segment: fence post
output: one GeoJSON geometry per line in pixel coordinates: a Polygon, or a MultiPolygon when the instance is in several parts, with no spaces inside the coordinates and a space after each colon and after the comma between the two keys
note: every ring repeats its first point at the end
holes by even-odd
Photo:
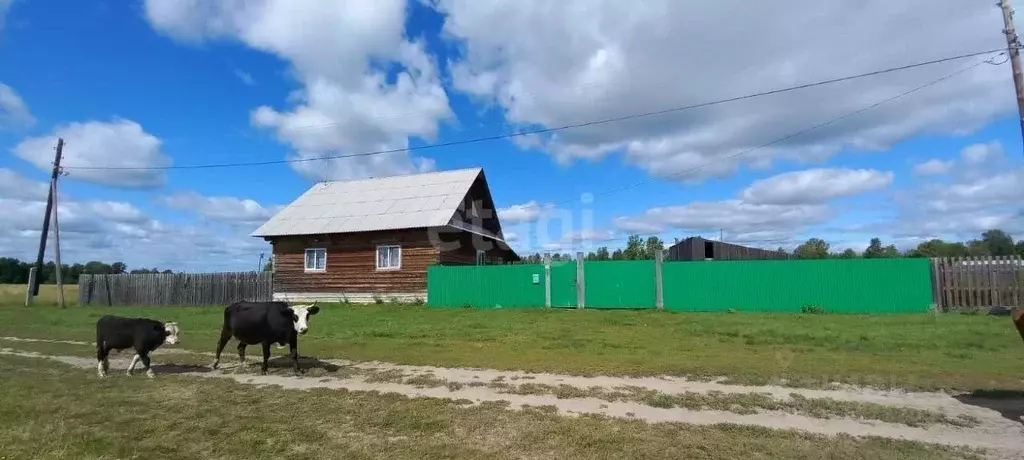
{"type": "Polygon", "coordinates": [[[585,308],[585,290],[584,267],[583,265],[584,261],[584,255],[582,251],[578,251],[576,255],[576,264],[577,272],[576,276],[577,280],[577,308],[581,309],[585,308]]]}
{"type": "Polygon", "coordinates": [[[939,259],[932,257],[934,258],[930,258],[930,275],[932,286],[933,305],[937,311],[945,311],[942,299],[941,288],[939,280],[939,259]]]}
{"type": "Polygon", "coordinates": [[[545,288],[545,308],[551,308],[552,304],[551,297],[551,258],[549,252],[544,255],[545,288]]]}
{"type": "Polygon", "coordinates": [[[34,267],[30,267],[27,287],[25,306],[27,307],[31,307],[33,302],[32,287],[34,286],[36,278],[36,267],[32,266],[34,267]]]}
{"type": "Polygon", "coordinates": [[[656,290],[655,305],[658,310],[664,310],[663,285],[663,275],[662,271],[663,265],[663,251],[657,250],[655,253],[655,286],[656,290]]]}

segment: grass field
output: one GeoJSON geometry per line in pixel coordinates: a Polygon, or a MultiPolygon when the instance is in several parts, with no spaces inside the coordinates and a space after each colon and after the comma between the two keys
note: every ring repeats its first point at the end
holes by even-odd
{"type": "Polygon", "coordinates": [[[411,399],[392,394],[330,390],[294,391],[167,375],[156,380],[117,378],[99,380],[90,373],[46,361],[0,355],[0,444],[5,458],[63,459],[68,458],[275,458],[426,459],[595,458],[700,459],[769,458],[804,459],[943,459],[976,457],[965,451],[889,439],[815,436],[783,431],[725,425],[697,426],[674,423],[647,424],[641,421],[588,416],[562,417],[542,408],[513,412],[496,403],[468,407],[460,401],[431,398],[411,399]]]}
{"type": "MultiPolygon", "coordinates": [[[[24,305],[26,297],[26,285],[0,284],[0,305],[8,306],[13,305],[24,305]]],[[[55,285],[40,285],[39,295],[34,298],[34,304],[42,306],[53,306],[58,304],[58,292],[55,285]]],[[[65,306],[72,306],[77,303],[78,293],[78,289],[77,285],[64,285],[65,306]]]]}
{"type": "MultiPolygon", "coordinates": [[[[734,314],[690,314],[647,311],[433,310],[424,307],[328,305],[311,322],[311,332],[300,341],[300,352],[306,356],[425,365],[476,367],[585,375],[679,375],[727,378],[731,382],[756,384],[779,383],[782,378],[791,386],[818,387],[834,382],[915,389],[991,390],[1024,390],[1024,365],[1019,358],[1022,343],[1008,318],[958,315],[865,316],[734,314]]],[[[218,308],[55,308],[0,307],[0,335],[93,341],[95,319],[106,313],[150,317],[181,323],[184,349],[210,352],[214,349],[223,311],[218,308]]]]}

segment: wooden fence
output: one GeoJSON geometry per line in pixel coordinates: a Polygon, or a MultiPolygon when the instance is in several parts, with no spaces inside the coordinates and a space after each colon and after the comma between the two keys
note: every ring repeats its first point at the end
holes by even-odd
{"type": "Polygon", "coordinates": [[[222,306],[238,300],[261,301],[273,300],[273,276],[271,272],[240,272],[238,273],[211,273],[195,274],[189,273],[157,274],[82,275],[79,279],[79,305],[120,306],[160,306],[181,305],[222,306]]]}
{"type": "Polygon", "coordinates": [[[1024,307],[1024,259],[1018,256],[938,258],[932,259],[933,295],[936,304],[944,310],[960,308],[1024,307]]]}

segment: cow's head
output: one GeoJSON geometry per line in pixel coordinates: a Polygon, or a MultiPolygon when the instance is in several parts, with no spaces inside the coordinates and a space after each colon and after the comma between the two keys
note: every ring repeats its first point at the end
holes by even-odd
{"type": "Polygon", "coordinates": [[[292,318],[295,330],[299,334],[305,334],[308,330],[308,318],[313,315],[317,314],[320,308],[316,306],[317,301],[314,301],[313,304],[291,306],[292,318]]]}
{"type": "Polygon", "coordinates": [[[171,345],[177,344],[179,341],[178,333],[179,335],[180,329],[178,323],[174,322],[164,323],[165,343],[171,345]]]}

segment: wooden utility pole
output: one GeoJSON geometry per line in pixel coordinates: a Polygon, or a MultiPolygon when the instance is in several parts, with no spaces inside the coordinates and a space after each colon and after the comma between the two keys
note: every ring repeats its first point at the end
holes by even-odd
{"type": "MultiPolygon", "coordinates": [[[[43,225],[40,237],[40,243],[36,263],[36,271],[37,275],[30,289],[32,296],[38,296],[39,289],[45,252],[47,235],[49,231],[50,218],[53,206],[54,195],[53,194],[53,187],[51,186],[47,201],[46,210],[44,216],[43,225]]],[[[60,164],[64,142],[62,138],[59,138],[56,150],[51,179],[51,183],[55,183],[58,179],[61,170],[60,164]]]]}
{"type": "Polygon", "coordinates": [[[59,202],[58,195],[57,180],[51,181],[51,191],[53,198],[53,218],[54,228],[56,283],[57,284],[58,302],[61,309],[66,308],[64,294],[62,279],[62,270],[60,242],[60,231],[58,215],[59,215],[59,202]]]}
{"type": "Polygon", "coordinates": [[[1021,65],[1020,58],[1020,42],[1015,30],[1013,19],[1013,10],[1010,4],[1010,0],[1000,0],[997,4],[1002,10],[1004,25],[1003,33],[1005,34],[1008,48],[1009,58],[1011,63],[1021,128],[1022,142],[1024,146],[1024,72],[1021,65]]]}

